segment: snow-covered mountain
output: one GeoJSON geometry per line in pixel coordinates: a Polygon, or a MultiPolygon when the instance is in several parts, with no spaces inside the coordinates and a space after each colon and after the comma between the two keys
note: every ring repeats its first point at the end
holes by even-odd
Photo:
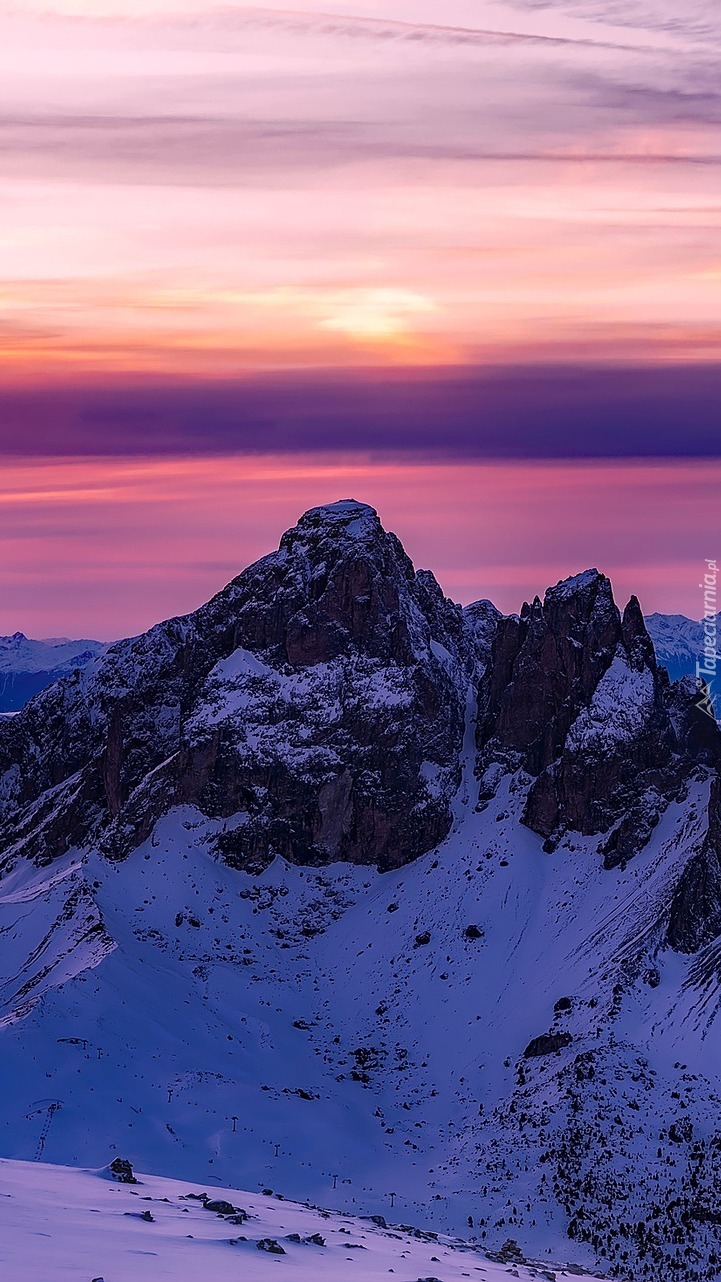
{"type": "Polygon", "coordinates": [[[291,1276],[302,1282],[379,1282],[391,1273],[408,1282],[450,1282],[474,1276],[489,1282],[505,1282],[509,1273],[523,1280],[578,1277],[561,1266],[550,1271],[547,1259],[523,1263],[520,1251],[510,1239],[493,1260],[466,1239],[426,1232],[377,1217],[377,1221],[295,1204],[276,1196],[199,1186],[124,1172],[125,1178],[117,1181],[110,1168],[94,1171],[0,1161],[0,1204],[4,1210],[0,1259],[13,1282],[78,1282],[79,1278],[102,1282],[192,1282],[207,1277],[216,1282],[263,1282],[274,1277],[291,1276]]]}
{"type": "MultiPolygon", "coordinates": [[[[702,623],[691,619],[683,615],[670,615],[655,613],[646,617],[646,624],[654,645],[658,660],[666,667],[672,680],[678,680],[687,675],[695,676],[697,663],[702,660],[704,645],[704,631],[702,623]]],[[[721,637],[721,612],[716,618],[716,633],[721,637]]]]}
{"type": "Polygon", "coordinates": [[[103,643],[90,640],[71,640],[64,638],[37,640],[28,638],[20,631],[10,636],[0,637],[0,713],[16,712],[33,696],[77,668],[81,668],[93,658],[102,653],[106,647],[103,643]]]}
{"type": "Polygon", "coordinates": [[[308,512],[269,557],[252,566],[200,611],[122,642],[0,724],[0,1150],[9,1157],[97,1167],[116,1154],[158,1173],[254,1190],[465,1235],[494,1252],[512,1237],[529,1258],[565,1259],[637,1282],[713,1282],[721,1267],[721,1026],[717,1022],[721,944],[721,735],[698,705],[693,682],[672,683],[656,657],[636,599],[619,613],[606,577],[591,570],[555,586],[513,618],[501,618],[488,602],[461,611],[427,572],[417,571],[371,509],[349,501],[308,512]]]}

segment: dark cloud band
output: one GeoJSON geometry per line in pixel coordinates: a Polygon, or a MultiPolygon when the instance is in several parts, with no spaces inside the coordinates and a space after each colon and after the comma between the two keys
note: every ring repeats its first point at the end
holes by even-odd
{"type": "Polygon", "coordinates": [[[381,371],[341,374],[258,377],[235,383],[131,384],[0,392],[0,452],[7,456],[98,456],[201,455],[348,451],[456,458],[603,458],[721,456],[718,409],[721,404],[721,363],[646,367],[527,367],[396,374],[381,371]]]}

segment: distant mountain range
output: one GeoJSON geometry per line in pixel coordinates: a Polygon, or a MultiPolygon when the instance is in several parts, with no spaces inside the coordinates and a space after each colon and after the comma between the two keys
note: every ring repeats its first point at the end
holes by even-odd
{"type": "Polygon", "coordinates": [[[41,640],[30,639],[20,631],[10,636],[0,636],[0,713],[18,711],[33,696],[74,670],[82,668],[91,660],[103,653],[107,646],[95,640],[72,640],[65,638],[53,638],[41,640]]]}
{"type": "MultiPolygon", "coordinates": [[[[695,676],[697,663],[701,658],[703,647],[703,624],[678,614],[670,615],[655,613],[646,617],[646,624],[659,660],[667,669],[672,680],[677,680],[687,675],[695,676]]],[[[717,634],[721,639],[721,612],[716,616],[717,634]]]]}

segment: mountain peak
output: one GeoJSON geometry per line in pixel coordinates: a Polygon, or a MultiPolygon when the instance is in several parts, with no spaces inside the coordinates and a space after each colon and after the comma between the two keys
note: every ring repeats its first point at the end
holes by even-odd
{"type": "Polygon", "coordinates": [[[384,866],[404,864],[435,845],[452,823],[451,800],[459,781],[468,681],[481,644],[472,644],[459,607],[446,600],[429,571],[416,573],[398,538],[384,529],[373,507],[349,499],[308,510],[282,538],[279,550],[251,565],[196,613],[161,624],[141,637],[118,643],[81,682],[61,684],[28,709],[0,743],[0,844],[27,840],[22,851],[47,858],[90,840],[115,859],[137,847],[160,817],[181,800],[212,817],[236,817],[222,850],[239,867],[262,867],[278,854],[293,862],[323,863],[332,858],[384,866]],[[69,787],[80,769],[83,787],[72,795],[55,837],[36,826],[34,805],[55,780],[69,787]],[[26,752],[33,755],[33,771],[13,769],[26,752]]]}
{"type": "Polygon", "coordinates": [[[546,595],[551,594],[555,597],[571,596],[585,590],[600,580],[605,580],[606,576],[602,575],[596,568],[591,568],[561,580],[553,587],[548,589],[546,595]]]}
{"type": "Polygon", "coordinates": [[[281,549],[291,547],[300,542],[328,538],[335,540],[357,540],[363,542],[373,542],[385,533],[377,512],[373,507],[353,499],[343,499],[330,504],[317,506],[306,511],[294,526],[283,535],[280,545],[281,549]]]}
{"type": "Polygon", "coordinates": [[[309,520],[329,520],[349,522],[355,520],[368,518],[377,522],[378,515],[376,510],[370,505],[352,498],[346,498],[327,504],[319,505],[307,510],[300,518],[298,523],[302,524],[309,520]]]}
{"type": "Polygon", "coordinates": [[[615,609],[610,579],[595,568],[591,568],[560,581],[546,591],[543,604],[544,610],[553,609],[565,609],[566,603],[577,601],[590,603],[591,608],[598,606],[615,609]]]}

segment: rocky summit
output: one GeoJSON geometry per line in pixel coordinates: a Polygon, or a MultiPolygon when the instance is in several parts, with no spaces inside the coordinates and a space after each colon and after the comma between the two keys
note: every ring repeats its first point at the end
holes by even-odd
{"type": "Polygon", "coordinates": [[[431,573],[416,573],[395,536],[384,531],[374,510],[349,500],[308,512],[282,538],[279,550],[247,569],[213,600],[192,615],[163,623],[143,636],[116,644],[105,656],[35,700],[13,722],[0,725],[2,840],[5,850],[46,860],[91,840],[110,858],[122,858],[148,836],[158,818],[179,803],[198,805],[204,814],[234,819],[224,830],[219,852],[236,866],[257,871],[278,856],[308,864],[339,859],[388,867],[415,859],[445,836],[451,823],[451,800],[459,785],[467,690],[477,646],[459,608],[446,599],[431,573]]]}
{"type": "Polygon", "coordinates": [[[674,683],[657,659],[636,598],[619,610],[607,577],[592,569],[559,583],[509,618],[485,600],[463,609],[446,598],[432,574],[416,568],[370,506],[347,500],[306,512],[274,552],[246,569],[205,606],[97,654],[0,724],[0,1085],[6,1105],[4,1153],[101,1166],[120,1145],[123,1157],[148,1168],[251,1184],[378,1215],[388,1211],[389,1189],[407,1221],[472,1226],[477,1246],[537,1261],[542,1248],[621,1278],[713,1282],[721,1265],[718,993],[721,958],[721,737],[689,677],[674,683]]]}

